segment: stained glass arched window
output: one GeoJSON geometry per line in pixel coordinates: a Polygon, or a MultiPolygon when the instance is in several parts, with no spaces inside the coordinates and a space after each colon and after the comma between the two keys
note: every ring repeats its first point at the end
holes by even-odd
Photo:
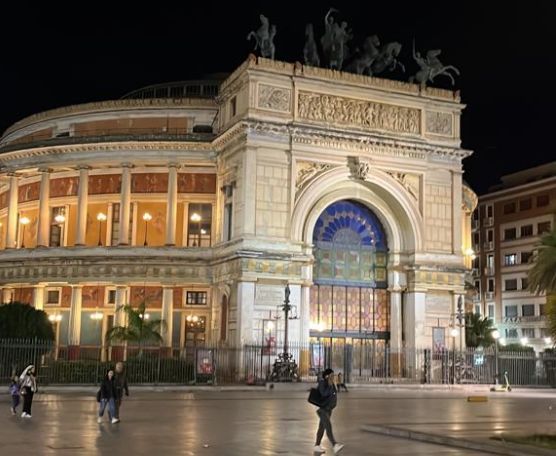
{"type": "Polygon", "coordinates": [[[357,202],[346,200],[333,203],[323,211],[316,223],[313,233],[314,252],[315,258],[314,277],[315,283],[330,284],[359,285],[380,288],[387,288],[387,239],[382,225],[374,213],[367,207],[357,202]]]}

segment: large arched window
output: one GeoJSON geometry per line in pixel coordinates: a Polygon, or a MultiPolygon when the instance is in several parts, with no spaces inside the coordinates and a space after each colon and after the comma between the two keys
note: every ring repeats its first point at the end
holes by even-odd
{"type": "Polygon", "coordinates": [[[313,274],[315,283],[338,285],[363,286],[374,288],[387,288],[387,242],[384,230],[376,215],[365,206],[357,202],[345,200],[332,204],[323,211],[316,223],[313,234],[315,265],[313,274]]]}

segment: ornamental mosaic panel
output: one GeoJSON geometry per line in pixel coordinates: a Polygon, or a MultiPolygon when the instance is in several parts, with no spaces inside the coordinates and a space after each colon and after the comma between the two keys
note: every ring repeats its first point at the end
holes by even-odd
{"type": "Polygon", "coordinates": [[[79,178],[77,176],[73,177],[69,177],[53,179],[50,180],[50,196],[51,198],[71,196],[76,196],[78,193],[79,178]]]}
{"type": "Polygon", "coordinates": [[[88,181],[88,195],[103,194],[111,194],[120,193],[121,183],[121,174],[111,174],[109,175],[97,175],[89,176],[88,181]]]}
{"type": "Polygon", "coordinates": [[[131,193],[166,193],[168,186],[168,173],[139,173],[131,175],[131,193]]]}
{"type": "Polygon", "coordinates": [[[178,193],[216,193],[216,174],[192,173],[178,173],[178,193]]]}
{"type": "Polygon", "coordinates": [[[38,200],[40,192],[40,182],[36,182],[32,183],[23,185],[18,188],[18,202],[21,203],[38,200]]]}
{"type": "Polygon", "coordinates": [[[335,123],[368,129],[374,129],[405,133],[420,134],[421,116],[421,111],[418,109],[344,97],[301,91],[298,98],[298,114],[301,119],[331,123],[335,123]]]}

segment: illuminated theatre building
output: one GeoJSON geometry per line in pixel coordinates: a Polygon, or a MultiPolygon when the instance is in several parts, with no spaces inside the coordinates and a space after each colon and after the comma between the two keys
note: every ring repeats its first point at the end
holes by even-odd
{"type": "Polygon", "coordinates": [[[293,319],[289,321],[289,340],[305,343],[318,336],[355,345],[373,342],[392,349],[449,346],[458,298],[464,294],[470,244],[471,214],[477,202],[474,194],[462,181],[462,159],[471,153],[460,147],[460,116],[463,108],[458,93],[406,83],[250,57],[224,81],[196,81],[148,87],[118,99],[65,107],[31,115],[8,128],[0,140],[0,216],[1,230],[0,281],[3,302],[20,301],[45,310],[56,324],[59,345],[86,347],[100,344],[108,328],[122,324],[123,314],[114,310],[120,305],[146,303],[149,316],[166,320],[163,347],[219,343],[235,346],[261,341],[271,324],[279,340],[284,328],[283,312],[284,288],[289,284],[293,319]]]}

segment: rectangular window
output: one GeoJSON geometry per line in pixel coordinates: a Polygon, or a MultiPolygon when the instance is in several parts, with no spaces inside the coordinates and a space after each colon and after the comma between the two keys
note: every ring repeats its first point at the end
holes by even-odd
{"type": "Polygon", "coordinates": [[[533,254],[532,252],[521,252],[521,264],[528,264],[533,254]]]}
{"type": "Polygon", "coordinates": [[[521,279],[521,288],[522,290],[526,290],[528,287],[528,277],[527,279],[526,277],[521,279]]]}
{"type": "Polygon", "coordinates": [[[60,290],[47,290],[47,295],[46,304],[49,305],[59,305],[60,297],[60,290]]]}
{"type": "Polygon", "coordinates": [[[514,339],[518,337],[517,330],[516,328],[512,328],[510,329],[506,328],[505,332],[506,338],[509,338],[514,339]]]}
{"type": "Polygon", "coordinates": [[[189,305],[207,305],[207,292],[205,291],[187,291],[186,294],[186,304],[189,305]]]}
{"type": "Polygon", "coordinates": [[[550,232],[551,228],[551,224],[550,221],[546,221],[548,222],[544,222],[538,223],[537,230],[538,235],[541,235],[550,232]]]}
{"type": "Polygon", "coordinates": [[[548,206],[549,204],[549,195],[547,194],[543,195],[541,195],[537,196],[536,201],[536,203],[537,207],[541,207],[548,206]]]}
{"type": "Polygon", "coordinates": [[[522,305],[522,316],[525,317],[530,317],[535,315],[535,308],[534,304],[526,304],[522,305]]]}
{"type": "Polygon", "coordinates": [[[224,241],[228,241],[231,240],[232,236],[232,203],[227,203],[224,208],[224,222],[223,231],[224,241]]]}
{"type": "Polygon", "coordinates": [[[535,338],[535,328],[522,328],[522,336],[524,337],[531,338],[531,339],[535,338]]]}
{"type": "Polygon", "coordinates": [[[107,304],[115,304],[116,302],[116,290],[114,289],[109,289],[108,291],[107,300],[107,304]]]}
{"type": "Polygon", "coordinates": [[[480,232],[476,232],[474,233],[473,234],[473,242],[475,246],[481,245],[480,244],[480,232]]]}
{"type": "Polygon", "coordinates": [[[489,269],[493,270],[494,268],[494,255],[490,254],[488,255],[487,256],[487,262],[486,267],[489,269]]]}
{"type": "Polygon", "coordinates": [[[489,304],[488,307],[488,318],[492,319],[493,321],[495,318],[495,307],[493,304],[489,304]]]}
{"type": "Polygon", "coordinates": [[[513,291],[517,290],[517,279],[509,279],[505,280],[505,291],[513,291]]]}
{"type": "Polygon", "coordinates": [[[195,247],[209,247],[211,244],[212,210],[212,204],[208,203],[206,204],[190,203],[188,211],[189,215],[188,226],[188,234],[187,245],[195,247]]]}
{"type": "Polygon", "coordinates": [[[50,230],[50,234],[49,245],[52,247],[58,247],[63,245],[63,239],[65,223],[66,223],[65,207],[61,206],[62,207],[55,207],[51,208],[50,230]]]}
{"type": "Polygon", "coordinates": [[[487,217],[493,217],[493,206],[491,205],[487,205],[486,208],[486,213],[487,217]]]}
{"type": "Polygon", "coordinates": [[[475,314],[477,315],[481,315],[481,306],[482,305],[478,304],[476,305],[475,306],[475,314]]]}
{"type": "Polygon", "coordinates": [[[539,315],[542,316],[546,316],[546,313],[545,304],[540,304],[539,307],[539,315]]]}
{"type": "Polygon", "coordinates": [[[511,214],[516,212],[516,204],[515,202],[511,202],[509,203],[505,203],[503,207],[503,213],[504,215],[511,214]]]}
{"type": "Polygon", "coordinates": [[[505,317],[508,318],[513,318],[518,316],[518,314],[517,305],[507,305],[509,306],[505,306],[505,317]]]}
{"type": "Polygon", "coordinates": [[[487,230],[487,242],[493,242],[494,240],[494,230],[490,229],[491,230],[487,230]]]}
{"type": "Polygon", "coordinates": [[[530,210],[532,206],[532,202],[531,198],[527,198],[519,201],[519,207],[520,211],[523,211],[530,210]]]}
{"type": "Polygon", "coordinates": [[[476,280],[475,282],[474,280],[474,287],[477,292],[480,293],[481,288],[481,284],[480,280],[476,280]]]}
{"type": "Polygon", "coordinates": [[[512,266],[517,264],[517,254],[513,253],[509,254],[504,255],[504,265],[507,266],[512,266]]]}
{"type": "Polygon", "coordinates": [[[505,229],[504,232],[504,239],[507,240],[512,240],[516,239],[516,229],[515,227],[513,228],[505,229]]]}
{"type": "Polygon", "coordinates": [[[477,271],[480,267],[480,256],[476,256],[472,261],[472,268],[477,269],[477,271]]]}
{"type": "Polygon", "coordinates": [[[523,225],[520,230],[521,234],[520,233],[521,237],[525,237],[532,236],[533,234],[533,226],[531,225],[523,225]]]}
{"type": "Polygon", "coordinates": [[[235,96],[231,98],[230,103],[230,118],[232,118],[236,115],[237,111],[237,99],[235,96]]]}
{"type": "Polygon", "coordinates": [[[494,293],[495,291],[495,286],[494,279],[488,279],[487,287],[487,291],[491,293],[494,293]]]}

